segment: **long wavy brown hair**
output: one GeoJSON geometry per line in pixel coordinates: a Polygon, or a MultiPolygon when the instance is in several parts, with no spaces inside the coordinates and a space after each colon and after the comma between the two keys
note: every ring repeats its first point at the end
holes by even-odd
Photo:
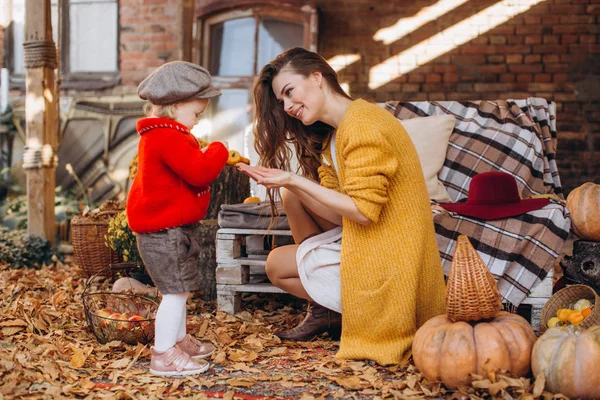
{"type": "MultiPolygon", "coordinates": [[[[295,149],[300,168],[299,174],[318,181],[318,174],[317,170],[320,165],[321,154],[331,138],[334,128],[329,125],[319,121],[307,126],[297,119],[290,117],[279,103],[272,88],[272,80],[284,69],[309,77],[312,72],[320,72],[328,88],[338,95],[351,99],[344,91],[339,84],[337,74],[321,55],[298,47],[285,51],[263,67],[254,86],[255,119],[254,128],[255,149],[259,155],[259,164],[266,167],[286,170],[290,171],[292,152],[286,143],[292,143],[295,149]]],[[[274,189],[268,193],[272,204],[279,196],[279,192],[274,189]]]]}

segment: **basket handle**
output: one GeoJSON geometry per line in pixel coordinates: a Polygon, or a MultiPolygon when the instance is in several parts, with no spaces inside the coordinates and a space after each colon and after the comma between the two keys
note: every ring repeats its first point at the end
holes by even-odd
{"type": "Polygon", "coordinates": [[[136,263],[122,263],[118,264],[111,264],[107,267],[100,270],[90,277],[86,282],[84,290],[82,296],[88,291],[94,279],[99,275],[103,273],[108,270],[113,271],[129,271],[134,269],[138,267],[136,263]]]}

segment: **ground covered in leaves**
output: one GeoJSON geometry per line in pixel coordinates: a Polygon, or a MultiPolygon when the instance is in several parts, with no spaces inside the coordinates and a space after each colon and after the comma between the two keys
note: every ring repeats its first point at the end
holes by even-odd
{"type": "Polygon", "coordinates": [[[58,263],[40,270],[0,268],[0,399],[61,398],[101,399],[106,398],[128,399],[205,398],[240,399],[298,398],[303,399],[382,398],[405,399],[428,398],[478,399],[483,398],[500,398],[551,399],[552,395],[542,391],[544,383],[539,379],[515,379],[499,373],[486,377],[477,377],[471,386],[452,391],[435,382],[429,382],[411,365],[385,368],[370,362],[339,361],[334,357],[339,343],[326,338],[308,342],[281,342],[273,333],[302,319],[302,304],[284,296],[249,296],[244,300],[245,311],[235,316],[215,311],[215,305],[193,297],[188,304],[188,332],[200,339],[210,341],[219,348],[210,361],[213,366],[203,375],[178,379],[159,378],[149,374],[150,345],[130,345],[115,341],[100,345],[87,326],[81,297],[86,282],[78,268],[58,263]]]}

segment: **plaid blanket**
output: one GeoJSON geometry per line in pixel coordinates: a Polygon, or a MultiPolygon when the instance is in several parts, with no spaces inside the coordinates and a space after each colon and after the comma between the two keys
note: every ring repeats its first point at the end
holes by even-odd
{"type": "Polygon", "coordinates": [[[450,212],[432,202],[432,209],[439,249],[445,274],[449,273],[458,234],[466,234],[496,279],[504,301],[518,306],[545,277],[552,268],[569,233],[570,219],[565,204],[555,159],[557,142],[554,104],[539,98],[529,98],[524,100],[455,102],[389,102],[384,106],[400,120],[422,116],[450,114],[456,116],[456,124],[450,139],[445,162],[438,176],[454,202],[466,200],[471,179],[478,173],[489,171],[501,171],[509,173],[515,177],[522,199],[538,195],[552,195],[551,203],[543,208],[515,217],[491,221],[484,221],[450,212]]]}

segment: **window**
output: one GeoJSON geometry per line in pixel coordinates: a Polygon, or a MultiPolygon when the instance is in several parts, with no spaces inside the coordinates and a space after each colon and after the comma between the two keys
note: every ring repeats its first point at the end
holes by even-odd
{"type": "Polygon", "coordinates": [[[274,5],[265,4],[206,14],[200,13],[197,20],[197,34],[199,46],[196,50],[195,60],[200,64],[207,67],[213,77],[213,84],[224,93],[210,102],[204,117],[194,129],[194,133],[210,141],[223,140],[228,141],[230,149],[235,149],[252,158],[253,154],[252,134],[250,125],[252,117],[252,86],[255,78],[263,66],[284,50],[293,47],[303,47],[316,52],[316,35],[317,18],[316,9],[309,6],[299,7],[274,1],[274,5]]]}
{"type": "MultiPolygon", "coordinates": [[[[51,11],[53,35],[53,39],[60,51],[60,62],[62,87],[100,88],[115,85],[118,81],[118,0],[61,0],[62,10],[58,10],[58,0],[51,0],[51,11]],[[59,16],[63,29],[59,29],[59,16]]],[[[25,0],[12,0],[12,21],[10,33],[12,45],[9,62],[13,83],[22,84],[25,73],[25,69],[23,61],[23,42],[25,38],[25,0]]]]}

